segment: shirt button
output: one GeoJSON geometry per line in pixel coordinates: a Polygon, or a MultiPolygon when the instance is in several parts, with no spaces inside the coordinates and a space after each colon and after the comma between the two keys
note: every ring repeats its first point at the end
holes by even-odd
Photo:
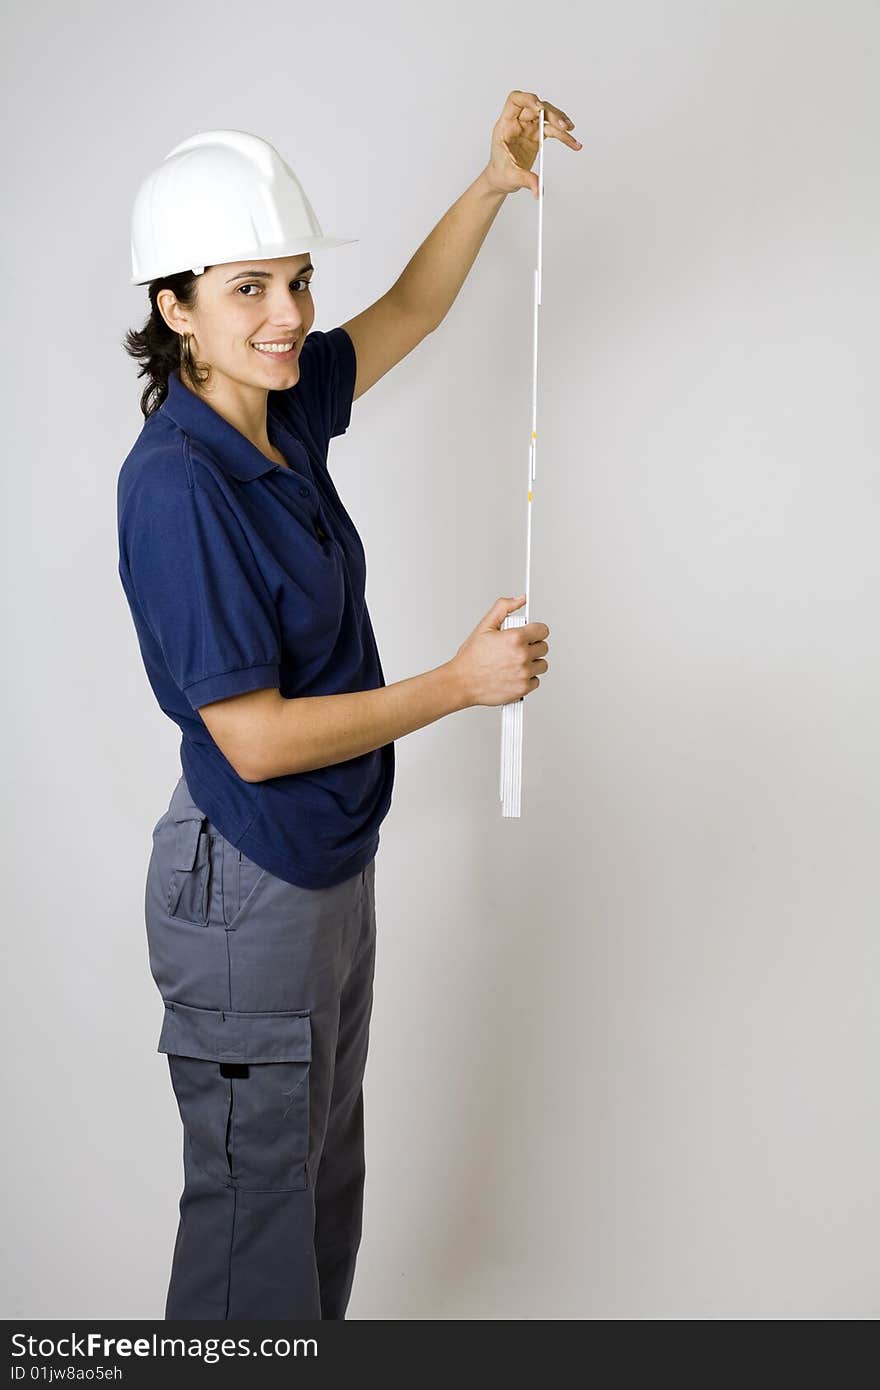
{"type": "Polygon", "coordinates": [[[300,486],[299,490],[300,496],[306,496],[310,494],[310,489],[306,486],[300,486]]]}

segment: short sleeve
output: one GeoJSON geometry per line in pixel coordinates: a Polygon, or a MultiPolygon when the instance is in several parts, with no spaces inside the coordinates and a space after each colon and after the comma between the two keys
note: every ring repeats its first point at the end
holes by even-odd
{"type": "Polygon", "coordinates": [[[330,373],[330,378],[335,387],[328,405],[328,418],[330,422],[329,438],[346,433],[350,420],[356,376],[356,355],[353,341],[345,329],[339,326],[326,334],[327,343],[332,352],[334,366],[330,373]]]}
{"type": "Polygon", "coordinates": [[[345,329],[340,326],[328,331],[313,331],[308,334],[301,350],[299,381],[287,391],[279,393],[291,410],[302,413],[317,447],[325,458],[330,440],[346,432],[350,421],[356,378],[357,362],[353,341],[345,329]]]}
{"type": "Polygon", "coordinates": [[[127,564],[132,591],[145,621],[159,645],[172,678],[195,709],[216,700],[258,689],[279,686],[281,639],[276,607],[235,510],[209,477],[202,484],[197,475],[192,485],[170,484],[159,474],[145,477],[128,501],[120,529],[120,558],[127,564]]]}

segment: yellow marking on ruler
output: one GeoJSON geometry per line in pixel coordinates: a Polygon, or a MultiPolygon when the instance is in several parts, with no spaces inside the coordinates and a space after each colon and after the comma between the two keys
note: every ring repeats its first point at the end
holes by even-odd
{"type": "Polygon", "coordinates": [[[528,495],[528,500],[530,504],[532,501],[533,495],[531,490],[529,490],[528,495]]]}
{"type": "Polygon", "coordinates": [[[531,433],[531,437],[533,440],[536,439],[536,431],[532,431],[531,433]]]}

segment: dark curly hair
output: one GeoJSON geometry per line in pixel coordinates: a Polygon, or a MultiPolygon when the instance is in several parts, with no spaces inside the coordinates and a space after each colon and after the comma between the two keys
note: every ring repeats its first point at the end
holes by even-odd
{"type": "Polygon", "coordinates": [[[171,289],[182,308],[191,309],[197,305],[199,277],[190,269],[153,280],[147,287],[152,311],[141,330],[128,329],[123,339],[124,350],[142,363],[137,376],[148,376],[148,383],[141,396],[140,405],[145,419],[161,406],[168,394],[168,379],[172,370],[179,367],[182,375],[187,375],[194,385],[204,385],[210,374],[210,366],[195,363],[183,349],[182,337],[169,327],[157,304],[158,293],[165,288],[171,289]]]}

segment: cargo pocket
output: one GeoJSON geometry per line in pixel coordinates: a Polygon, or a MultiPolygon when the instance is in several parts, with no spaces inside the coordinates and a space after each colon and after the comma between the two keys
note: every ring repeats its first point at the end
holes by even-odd
{"type": "Polygon", "coordinates": [[[210,838],[207,831],[208,818],[201,816],[173,822],[166,830],[172,836],[171,845],[172,856],[168,886],[167,911],[170,916],[191,924],[206,926],[208,922],[210,878],[211,868],[210,838]]]}
{"type": "Polygon", "coordinates": [[[172,1082],[191,1157],[202,1170],[220,1184],[249,1192],[290,1190],[309,1187],[309,1074],[311,1058],[311,1020],[309,1011],[253,1013],[201,1009],[167,1001],[158,1051],[168,1054],[172,1082]]]}

